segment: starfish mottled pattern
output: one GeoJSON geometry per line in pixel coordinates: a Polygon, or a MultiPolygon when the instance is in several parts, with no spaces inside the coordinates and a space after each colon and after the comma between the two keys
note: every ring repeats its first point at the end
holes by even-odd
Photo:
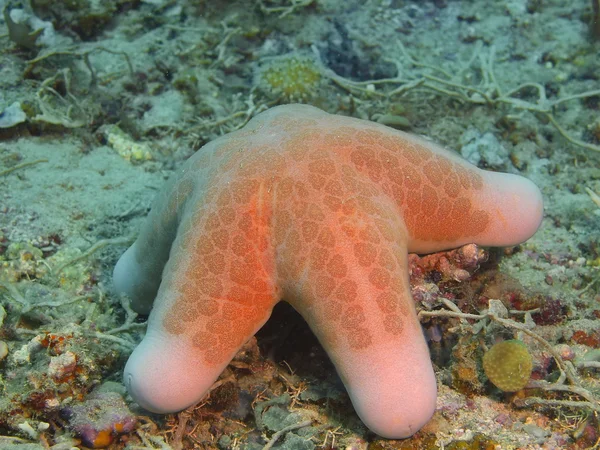
{"type": "Polygon", "coordinates": [[[150,314],[147,333],[126,364],[124,380],[133,398],[144,408],[160,413],[179,411],[199,401],[245,342],[267,321],[275,304],[284,299],[303,316],[331,358],[361,419],[373,431],[387,438],[407,438],[423,426],[435,411],[436,383],[428,351],[410,293],[407,252],[428,253],[472,243],[491,246],[513,245],[527,240],[538,228],[542,215],[542,195],[534,184],[519,176],[483,171],[428,141],[371,122],[329,114],[308,105],[289,105],[272,108],[254,118],[242,129],[208,143],[185,164],[159,196],[136,242],[122,256],[113,272],[116,290],[129,296],[136,311],[150,314]]]}

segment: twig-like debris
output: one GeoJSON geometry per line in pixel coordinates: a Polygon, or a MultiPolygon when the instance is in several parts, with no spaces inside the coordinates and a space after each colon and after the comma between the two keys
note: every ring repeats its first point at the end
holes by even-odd
{"type": "Polygon", "coordinates": [[[591,290],[592,287],[597,284],[598,281],[600,281],[600,278],[596,277],[594,277],[587,285],[578,291],[577,292],[578,297],[582,299],[583,295],[587,293],[587,291],[591,290]]]}
{"type": "Polygon", "coordinates": [[[114,336],[114,334],[132,331],[132,330],[146,327],[147,323],[146,322],[140,323],[135,322],[138,316],[136,312],[132,310],[129,299],[126,295],[122,294],[119,297],[122,308],[125,310],[126,314],[125,322],[120,326],[103,332],[101,331],[96,331],[90,334],[97,338],[114,342],[126,348],[131,351],[135,348],[136,344],[133,339],[127,340],[120,337],[114,336]]]}
{"type": "Polygon", "coordinates": [[[78,296],[62,301],[47,301],[29,304],[27,307],[23,308],[21,312],[24,313],[28,312],[34,308],[43,307],[57,308],[58,307],[88,299],[88,296],[78,296]]]}
{"type": "Polygon", "coordinates": [[[600,195],[590,189],[591,188],[586,187],[585,189],[588,194],[594,203],[600,208],[600,195]]]}
{"type": "Polygon", "coordinates": [[[252,89],[245,103],[246,109],[244,110],[239,110],[223,118],[211,120],[201,119],[201,122],[185,130],[185,133],[189,135],[202,130],[209,129],[214,130],[229,124],[237,119],[242,119],[237,124],[227,127],[226,132],[231,132],[240,129],[246,125],[250,119],[259,113],[267,109],[273,105],[261,103],[255,104],[254,101],[254,93],[255,89],[252,89]]]}
{"type": "Polygon", "coordinates": [[[98,46],[91,49],[80,52],[75,49],[75,47],[62,50],[54,50],[40,55],[33,59],[28,61],[29,66],[28,70],[32,69],[34,65],[44,60],[54,56],[72,56],[77,58],[81,58],[90,72],[91,79],[90,84],[91,87],[95,86],[97,81],[97,77],[89,58],[94,52],[104,52],[115,55],[122,56],[124,57],[130,75],[133,76],[134,72],[133,65],[127,53],[123,51],[117,51],[98,46]]]}
{"type": "Polygon", "coordinates": [[[146,323],[135,323],[135,321],[138,316],[136,312],[131,309],[130,302],[129,298],[126,295],[122,294],[119,297],[122,308],[126,311],[126,316],[125,323],[119,327],[110,330],[105,332],[105,334],[110,335],[122,332],[131,330],[133,328],[140,328],[146,326],[146,323]]]}
{"type": "Polygon", "coordinates": [[[403,58],[412,66],[418,69],[426,69],[436,72],[436,75],[418,70],[408,75],[402,76],[405,66],[398,61],[394,60],[397,70],[397,76],[392,78],[356,82],[336,74],[332,71],[326,69],[325,74],[336,84],[352,94],[357,94],[388,99],[414,90],[425,89],[468,103],[479,105],[495,106],[506,104],[517,110],[541,115],[556,129],[561,136],[574,145],[600,153],[600,146],[573,137],[559,124],[554,115],[554,111],[557,106],[568,101],[600,96],[600,90],[596,89],[551,100],[547,98],[545,87],[538,83],[532,82],[524,83],[506,92],[501,89],[494,72],[495,49],[493,45],[487,57],[481,53],[481,45],[477,46],[473,56],[466,67],[478,59],[483,81],[479,86],[470,85],[455,81],[455,77],[440,68],[421,63],[410,56],[402,44],[398,43],[403,58]],[[535,101],[528,101],[518,97],[521,92],[527,89],[535,89],[537,97],[535,101]],[[379,85],[385,85],[398,86],[391,90],[379,92],[372,88],[379,85]]]}
{"type": "Polygon", "coordinates": [[[217,44],[215,48],[218,52],[217,55],[217,59],[211,64],[210,68],[213,69],[226,61],[226,57],[227,45],[231,39],[242,31],[242,28],[238,27],[233,28],[229,28],[226,23],[222,23],[224,30],[225,35],[221,41],[217,44]]]}
{"type": "MultiPolygon", "coordinates": [[[[584,401],[573,401],[568,404],[575,405],[580,408],[588,408],[596,411],[600,411],[600,400],[590,391],[581,386],[578,374],[575,367],[569,362],[564,360],[561,356],[548,341],[523,324],[514,320],[501,317],[490,309],[490,311],[480,314],[470,314],[461,312],[458,307],[449,301],[444,303],[450,310],[422,311],[419,313],[419,317],[449,317],[459,319],[463,321],[468,320],[482,321],[483,320],[491,320],[502,325],[507,328],[512,328],[527,335],[538,342],[554,359],[558,367],[560,374],[558,380],[553,383],[542,381],[530,382],[526,388],[539,388],[548,391],[555,391],[568,392],[576,395],[586,400],[584,401]],[[565,384],[566,380],[570,384],[565,384]]],[[[552,400],[548,400],[543,404],[551,404],[552,400]]]]}
{"type": "Polygon", "coordinates": [[[592,407],[593,410],[600,411],[600,402],[594,398],[593,394],[587,390],[579,386],[570,386],[562,384],[559,379],[559,382],[553,383],[542,381],[536,381],[530,382],[527,386],[527,388],[539,388],[548,391],[552,391],[567,392],[574,393],[582,397],[587,400],[592,407]]]}
{"type": "Polygon", "coordinates": [[[100,332],[96,332],[91,335],[99,339],[102,339],[116,343],[126,348],[131,351],[136,347],[136,344],[119,337],[110,335],[100,332]]]}
{"type": "MultiPolygon", "coordinates": [[[[544,113],[544,115],[549,121],[566,140],[577,146],[593,151],[600,152],[600,146],[589,143],[573,137],[568,134],[550,113],[544,113]]],[[[588,96],[600,95],[600,91],[591,91],[588,96]]]]}
{"type": "Polygon", "coordinates": [[[270,7],[265,5],[264,0],[258,0],[258,3],[262,12],[268,14],[276,13],[280,13],[278,17],[280,19],[292,13],[297,9],[309,6],[315,0],[291,0],[291,4],[286,6],[274,6],[270,7]]]}
{"type": "MultiPolygon", "coordinates": [[[[39,122],[71,128],[84,127],[89,121],[88,114],[77,98],[72,92],[71,85],[72,76],[70,68],[63,68],[42,82],[36,94],[36,99],[41,113],[31,119],[32,122],[39,122]],[[54,87],[59,79],[64,83],[66,93],[62,95],[54,87]],[[75,111],[79,117],[73,118],[75,111]]],[[[82,60],[90,74],[90,82],[89,89],[96,87],[98,83],[98,79],[96,71],[91,63],[90,56],[98,52],[104,52],[116,55],[123,56],[130,76],[134,75],[134,69],[130,59],[126,53],[98,46],[89,49],[82,51],[72,47],[48,51],[29,61],[26,71],[31,71],[36,64],[54,56],[70,56],[82,60]]]]}
{"type": "Polygon", "coordinates": [[[600,361],[583,361],[576,364],[576,367],[581,368],[596,368],[600,369],[600,361]]]}
{"type": "Polygon", "coordinates": [[[30,304],[22,295],[16,287],[11,283],[7,281],[0,279],[0,286],[6,289],[13,300],[21,305],[24,309],[29,308],[30,304]]]}
{"type": "Polygon", "coordinates": [[[175,450],[164,441],[164,437],[160,436],[156,436],[149,433],[144,430],[139,430],[138,428],[137,433],[138,435],[143,442],[145,446],[141,446],[128,444],[127,447],[130,450],[175,450]]]}
{"type": "Polygon", "coordinates": [[[36,308],[45,307],[55,308],[87,299],[89,296],[78,296],[66,300],[50,301],[45,301],[33,303],[25,299],[13,283],[0,279],[0,286],[6,289],[13,300],[22,306],[21,311],[22,314],[26,313],[36,308]]]}
{"type": "Polygon", "coordinates": [[[34,161],[30,161],[19,164],[16,165],[10,168],[0,171],[0,176],[4,176],[17,170],[21,169],[25,167],[31,166],[36,164],[48,162],[48,159],[42,158],[44,159],[39,159],[34,161]]]}
{"type": "Polygon", "coordinates": [[[554,406],[559,406],[573,408],[588,408],[595,411],[600,411],[600,409],[597,404],[590,402],[580,401],[576,401],[553,399],[545,399],[538,397],[525,397],[527,398],[518,399],[514,400],[516,405],[526,407],[535,405],[554,406]]]}
{"type": "Polygon", "coordinates": [[[7,443],[7,444],[12,446],[13,445],[25,444],[30,444],[30,441],[27,440],[22,438],[11,436],[6,436],[2,435],[1,437],[0,435],[0,443],[3,442],[7,443]]]}
{"type": "Polygon", "coordinates": [[[54,269],[54,274],[58,274],[67,267],[83,259],[87,258],[97,251],[109,245],[125,245],[130,244],[134,241],[135,237],[133,236],[129,236],[127,237],[121,237],[117,238],[100,240],[82,254],[66,262],[54,269]]]}
{"type": "Polygon", "coordinates": [[[187,424],[191,416],[196,405],[192,405],[178,415],[178,421],[173,438],[171,440],[170,444],[173,450],[181,450],[183,447],[183,438],[187,428],[187,424]]]}
{"type": "Polygon", "coordinates": [[[308,426],[312,424],[312,420],[308,419],[297,424],[291,425],[282,429],[274,434],[268,442],[263,448],[262,450],[267,450],[271,449],[278,439],[279,439],[288,432],[301,428],[308,426]]]}

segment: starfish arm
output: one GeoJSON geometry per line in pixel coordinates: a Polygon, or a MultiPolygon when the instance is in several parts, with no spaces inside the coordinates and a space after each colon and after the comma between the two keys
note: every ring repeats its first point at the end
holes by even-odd
{"type": "Polygon", "coordinates": [[[396,204],[400,210],[409,235],[408,252],[429,253],[457,247],[469,243],[491,246],[507,246],[519,244],[532,236],[540,225],[543,214],[543,202],[541,192],[531,181],[515,175],[482,170],[462,159],[458,155],[422,138],[395,131],[395,140],[387,140],[379,133],[379,137],[390,154],[371,163],[383,166],[387,158],[387,166],[380,184],[381,188],[396,204]]]}
{"type": "Polygon", "coordinates": [[[130,357],[124,372],[124,379],[129,391],[138,404],[151,411],[164,413],[181,410],[199,401],[245,342],[258,331],[267,320],[278,297],[272,278],[268,254],[269,250],[264,234],[265,222],[248,207],[239,206],[230,216],[226,206],[218,209],[220,196],[215,196],[215,200],[194,211],[185,212],[168,262],[163,273],[162,282],[150,317],[146,336],[130,357]]]}
{"type": "Polygon", "coordinates": [[[160,193],[154,203],[152,209],[135,242],[120,258],[113,272],[113,281],[116,291],[121,294],[125,294],[130,298],[132,309],[141,314],[149,314],[161,281],[162,271],[168,259],[172,243],[176,235],[182,208],[185,202],[193,188],[193,183],[189,177],[183,176],[174,176],[160,193]]]}
{"type": "Polygon", "coordinates": [[[361,207],[347,216],[335,215],[312,231],[312,242],[303,244],[292,260],[287,253],[287,246],[294,248],[294,231],[290,232],[278,250],[282,262],[278,267],[285,299],[303,316],[331,358],[362,421],[373,431],[387,438],[404,438],[413,434],[429,420],[435,410],[436,396],[436,383],[428,349],[415,310],[409,288],[406,241],[407,237],[400,220],[393,216],[392,208],[378,207],[375,200],[363,198],[361,207]],[[304,266],[298,267],[297,260],[304,261],[304,266]]]}
{"type": "Polygon", "coordinates": [[[511,174],[483,171],[464,162],[455,162],[453,171],[449,170],[447,179],[452,179],[452,174],[458,172],[465,180],[470,178],[475,186],[467,190],[453,182],[446,183],[452,187],[430,195],[425,195],[427,188],[426,184],[416,196],[421,201],[418,208],[405,209],[403,216],[410,229],[409,252],[425,253],[455,248],[468,243],[474,243],[487,246],[510,246],[519,244],[530,238],[540,226],[543,216],[543,202],[541,192],[530,180],[511,174]],[[465,168],[471,170],[466,173],[465,168]]]}

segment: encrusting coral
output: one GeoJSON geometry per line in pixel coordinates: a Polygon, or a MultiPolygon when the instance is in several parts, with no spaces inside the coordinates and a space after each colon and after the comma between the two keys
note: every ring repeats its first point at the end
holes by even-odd
{"type": "Polygon", "coordinates": [[[287,55],[275,58],[266,63],[259,69],[258,78],[258,84],[268,95],[280,97],[287,102],[293,101],[302,102],[314,96],[316,91],[323,80],[323,74],[321,69],[317,63],[312,59],[308,57],[299,55],[287,55]]]}
{"type": "Polygon", "coordinates": [[[407,254],[433,252],[473,242],[483,245],[500,246],[522,243],[536,231],[542,218],[542,197],[532,182],[518,176],[482,171],[433,143],[374,123],[330,114],[310,106],[290,105],[273,108],[255,117],[242,129],[211,142],[194,155],[160,195],[137,241],[122,256],[113,272],[116,290],[129,296],[136,311],[150,314],[147,335],[128,360],[123,379],[138,404],[156,413],[181,410],[201,399],[242,345],[267,321],[275,304],[284,298],[304,317],[331,358],[362,421],[383,437],[400,438],[411,436],[429,420],[435,409],[436,383],[428,351],[410,294],[407,254]]]}

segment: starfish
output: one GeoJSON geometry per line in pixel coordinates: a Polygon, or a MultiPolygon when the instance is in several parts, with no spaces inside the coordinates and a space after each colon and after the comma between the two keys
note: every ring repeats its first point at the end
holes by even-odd
{"type": "Polygon", "coordinates": [[[405,438],[415,433],[432,417],[436,402],[436,379],[410,291],[407,253],[430,253],[473,243],[488,246],[506,246],[524,242],[537,230],[542,218],[542,195],[534,184],[522,177],[480,170],[432,142],[370,122],[326,113],[307,105],[289,105],[272,108],[253,118],[244,128],[212,141],[195,154],[172,179],[159,196],[135,243],[120,258],[113,273],[116,290],[130,297],[134,311],[149,315],[147,333],[126,364],[123,379],[136,403],[148,410],[163,413],[179,411],[199,401],[245,342],[256,333],[268,319],[275,304],[285,299],[303,316],[333,362],[362,421],[374,432],[389,438],[405,438]]]}

